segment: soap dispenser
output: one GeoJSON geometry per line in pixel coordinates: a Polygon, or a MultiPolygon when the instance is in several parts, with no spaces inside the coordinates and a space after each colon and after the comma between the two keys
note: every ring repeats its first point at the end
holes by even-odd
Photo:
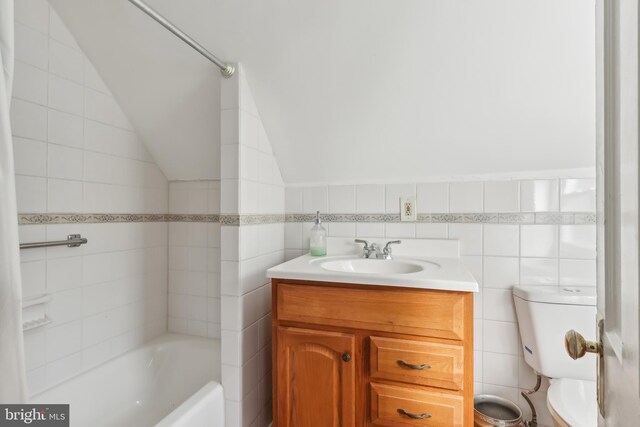
{"type": "Polygon", "coordinates": [[[312,228],[310,232],[310,248],[309,253],[313,256],[322,256],[326,255],[327,233],[326,229],[321,225],[321,219],[320,221],[319,211],[317,211],[316,216],[315,224],[312,228]]]}

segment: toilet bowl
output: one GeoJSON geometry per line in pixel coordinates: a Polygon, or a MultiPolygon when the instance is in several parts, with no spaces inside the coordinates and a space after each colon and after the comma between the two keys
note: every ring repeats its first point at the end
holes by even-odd
{"type": "Polygon", "coordinates": [[[596,381],[569,379],[564,379],[552,379],[547,396],[547,406],[553,418],[555,427],[572,427],[576,426],[585,427],[597,427],[598,411],[596,396],[596,381]]]}
{"type": "Polygon", "coordinates": [[[596,299],[595,288],[585,287],[550,286],[517,286],[512,289],[525,361],[536,372],[549,378],[551,382],[547,396],[547,405],[556,426],[567,427],[597,427],[596,371],[594,360],[586,357],[573,361],[566,353],[564,345],[564,334],[571,329],[583,331],[587,340],[595,340],[596,330],[596,299]]]}

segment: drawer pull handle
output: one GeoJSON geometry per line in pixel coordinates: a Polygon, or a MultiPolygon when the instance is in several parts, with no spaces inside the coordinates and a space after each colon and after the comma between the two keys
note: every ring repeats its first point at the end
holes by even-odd
{"type": "Polygon", "coordinates": [[[397,364],[402,367],[405,367],[411,369],[418,370],[422,370],[429,369],[432,367],[431,366],[427,364],[417,365],[408,363],[403,360],[399,359],[398,361],[397,359],[397,364]]]}
{"type": "Polygon", "coordinates": [[[342,355],[342,360],[346,362],[349,362],[351,359],[351,355],[347,352],[342,355]]]}
{"type": "Polygon", "coordinates": [[[421,419],[426,419],[431,418],[431,415],[427,413],[419,414],[415,414],[408,412],[401,408],[397,409],[397,411],[399,414],[403,415],[412,419],[420,420],[421,419]]]}

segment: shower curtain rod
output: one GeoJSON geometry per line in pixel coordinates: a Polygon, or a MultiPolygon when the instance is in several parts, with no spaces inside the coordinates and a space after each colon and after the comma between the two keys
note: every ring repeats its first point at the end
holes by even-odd
{"type": "Polygon", "coordinates": [[[167,29],[206,58],[219,67],[223,76],[227,78],[231,77],[235,73],[235,68],[232,64],[224,62],[218,58],[201,45],[148,5],[140,0],[128,0],[130,2],[167,29]]]}

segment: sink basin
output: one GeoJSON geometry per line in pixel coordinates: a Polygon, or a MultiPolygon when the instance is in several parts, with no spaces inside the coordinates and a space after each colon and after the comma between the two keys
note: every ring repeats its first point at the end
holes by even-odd
{"type": "Polygon", "coordinates": [[[368,259],[360,258],[343,258],[341,259],[336,259],[318,260],[321,267],[326,270],[340,272],[368,274],[405,274],[416,273],[428,269],[439,269],[438,264],[423,261],[411,260],[400,260],[396,259],[390,260],[368,259]]]}
{"type": "MultiPolygon", "coordinates": [[[[478,283],[465,267],[459,256],[459,242],[455,240],[435,239],[407,239],[394,251],[392,260],[363,258],[362,246],[355,243],[352,238],[327,237],[327,255],[321,256],[303,255],[267,270],[267,277],[271,279],[310,282],[331,283],[425,289],[434,289],[464,292],[478,292],[478,283]]],[[[375,243],[381,246],[385,238],[380,238],[375,243]]]]}

